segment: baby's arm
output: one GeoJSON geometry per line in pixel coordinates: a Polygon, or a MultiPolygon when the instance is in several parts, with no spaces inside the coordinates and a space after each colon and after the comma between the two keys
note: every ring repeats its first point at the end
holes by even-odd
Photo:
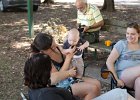
{"type": "Polygon", "coordinates": [[[84,44],[77,48],[80,50],[83,50],[89,46],[89,42],[87,40],[84,44]]]}

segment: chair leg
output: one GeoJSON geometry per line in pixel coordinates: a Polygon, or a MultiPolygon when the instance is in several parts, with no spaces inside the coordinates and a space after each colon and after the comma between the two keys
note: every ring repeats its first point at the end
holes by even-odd
{"type": "Polygon", "coordinates": [[[94,59],[97,59],[97,49],[95,47],[95,52],[94,50],[93,55],[94,59]]]}
{"type": "Polygon", "coordinates": [[[114,84],[112,78],[111,79],[111,90],[114,89],[114,84]]]}
{"type": "Polygon", "coordinates": [[[111,78],[111,90],[117,87],[117,84],[115,84],[113,78],[111,78]]]}
{"type": "Polygon", "coordinates": [[[83,74],[83,78],[85,75],[85,71],[86,67],[84,67],[83,74]]]}
{"type": "Polygon", "coordinates": [[[25,95],[25,94],[21,92],[20,94],[22,98],[22,100],[28,100],[28,99],[25,95]]]}

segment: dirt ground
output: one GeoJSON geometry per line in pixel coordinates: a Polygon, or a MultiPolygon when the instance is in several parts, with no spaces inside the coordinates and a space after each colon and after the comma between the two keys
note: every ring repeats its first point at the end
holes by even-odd
{"type": "MultiPolygon", "coordinates": [[[[29,46],[32,40],[32,39],[28,37],[28,27],[27,16],[27,12],[23,12],[18,11],[14,12],[0,12],[0,100],[20,100],[20,92],[25,88],[23,84],[23,71],[24,63],[27,58],[29,55],[30,51],[29,46]]],[[[44,32],[44,24],[46,24],[47,23],[49,19],[53,18],[54,19],[58,19],[60,20],[55,23],[58,25],[62,24],[66,26],[68,30],[69,29],[73,27],[75,27],[76,15],[76,10],[73,4],[74,3],[56,3],[51,6],[47,6],[45,3],[40,6],[38,11],[34,13],[34,25],[35,33],[40,32],[44,32]]],[[[116,12],[108,12],[102,11],[103,17],[106,18],[121,20],[132,21],[140,22],[140,6],[136,6],[118,5],[116,8],[116,12]]],[[[97,62],[95,60],[95,63],[101,64],[102,62],[97,61],[97,62]]],[[[95,59],[91,59],[92,61],[95,59]]],[[[102,53],[101,56],[102,58],[102,53]]]]}

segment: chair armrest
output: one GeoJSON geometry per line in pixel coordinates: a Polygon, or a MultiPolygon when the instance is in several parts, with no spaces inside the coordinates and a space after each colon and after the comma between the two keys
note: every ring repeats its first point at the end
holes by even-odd
{"type": "Polygon", "coordinates": [[[103,79],[107,79],[110,74],[112,79],[113,79],[113,83],[117,86],[117,81],[114,76],[112,72],[108,70],[107,66],[106,65],[105,63],[104,65],[101,69],[101,76],[103,79]]]}
{"type": "Polygon", "coordinates": [[[113,82],[117,87],[117,79],[116,81],[115,77],[111,71],[110,72],[111,76],[113,80],[113,82]]]}
{"type": "Polygon", "coordinates": [[[28,100],[30,99],[26,96],[28,95],[26,95],[22,92],[20,92],[20,93],[22,100],[28,100]]]}

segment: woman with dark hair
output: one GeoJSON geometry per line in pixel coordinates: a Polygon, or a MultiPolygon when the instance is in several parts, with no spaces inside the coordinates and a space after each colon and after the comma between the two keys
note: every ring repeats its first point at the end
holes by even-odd
{"type": "MultiPolygon", "coordinates": [[[[100,82],[96,79],[91,78],[87,77],[82,77],[79,82],[75,83],[71,77],[75,77],[77,75],[75,74],[72,75],[69,73],[66,74],[61,72],[66,72],[65,71],[69,72],[69,69],[70,62],[74,54],[74,53],[67,54],[64,60],[63,55],[58,47],[58,46],[55,42],[54,38],[50,35],[42,33],[39,33],[35,38],[32,45],[42,53],[46,54],[47,55],[51,58],[52,62],[53,63],[51,73],[52,71],[51,78],[51,84],[56,85],[59,87],[62,87],[70,81],[71,83],[72,84],[68,84],[71,86],[72,92],[75,96],[77,96],[81,98],[84,98],[84,100],[90,100],[100,95],[100,82]],[[57,73],[59,73],[59,74],[58,76],[57,73]],[[60,72],[61,74],[60,76],[60,72]]],[[[72,50],[74,52],[76,48],[75,46],[72,50]]],[[[73,69],[75,68],[71,69],[70,70],[75,70],[73,69]]],[[[34,52],[33,48],[32,49],[34,52]]]]}
{"type": "Polygon", "coordinates": [[[25,85],[29,87],[30,88],[29,93],[29,100],[47,100],[45,99],[50,100],[75,100],[75,99],[71,93],[65,89],[53,87],[51,85],[51,80],[50,80],[52,65],[51,60],[49,56],[45,54],[39,53],[38,54],[34,54],[33,56],[28,59],[27,60],[25,63],[24,71],[24,75],[25,85]]]}
{"type": "MultiPolygon", "coordinates": [[[[65,89],[59,88],[57,88],[53,86],[51,86],[51,82],[50,78],[51,74],[52,64],[50,57],[48,55],[40,53],[36,53],[38,54],[35,54],[31,57],[25,62],[24,71],[24,75],[25,85],[29,87],[29,100],[75,100],[75,98],[70,92],[65,89]]],[[[102,95],[96,98],[92,99],[93,100],[136,100],[133,98],[128,94],[127,94],[126,90],[120,89],[114,89],[109,92],[102,95]]],[[[91,100],[90,98],[89,100],[91,100]]]]}

